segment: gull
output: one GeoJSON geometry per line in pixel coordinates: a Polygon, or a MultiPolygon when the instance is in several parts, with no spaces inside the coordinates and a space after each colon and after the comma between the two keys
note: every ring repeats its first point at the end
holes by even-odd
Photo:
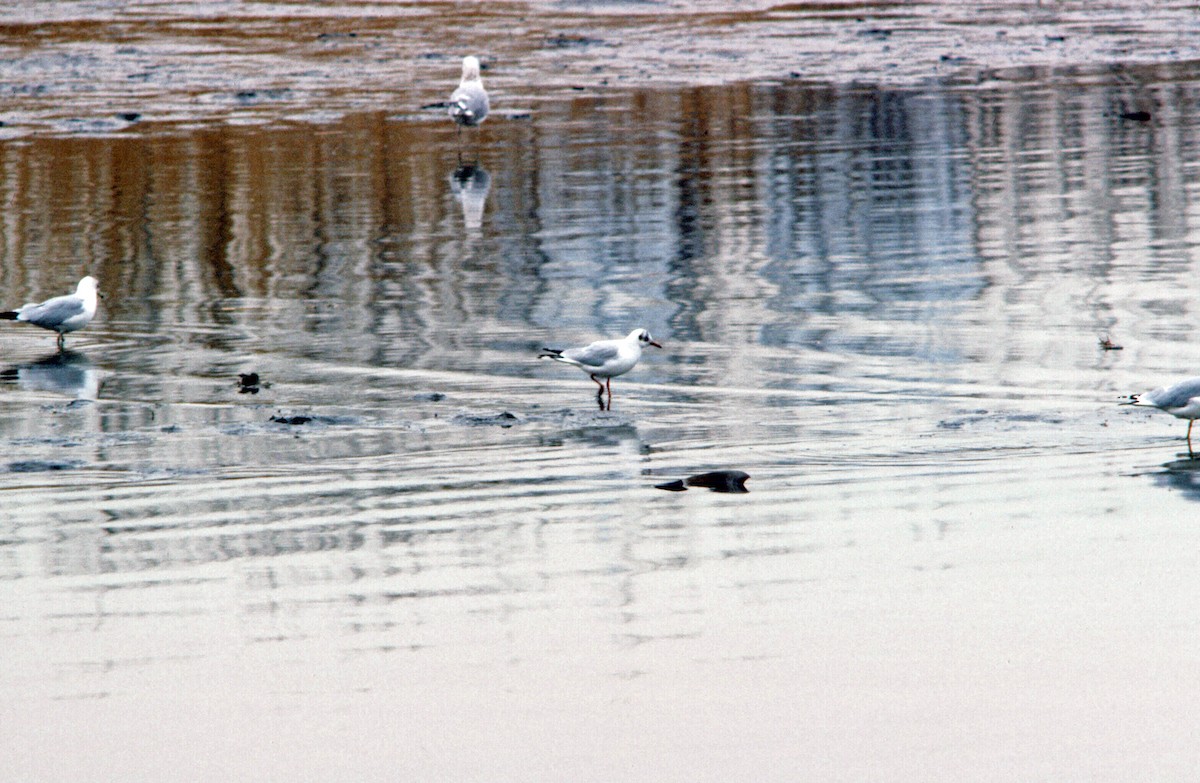
{"type": "Polygon", "coordinates": [[[1189,420],[1187,435],[1189,455],[1193,455],[1191,440],[1191,432],[1195,420],[1200,417],[1200,377],[1194,377],[1167,387],[1162,387],[1149,392],[1131,395],[1122,404],[1158,408],[1176,417],[1189,420]]]}
{"type": "Polygon", "coordinates": [[[641,357],[643,346],[648,344],[662,349],[646,329],[635,329],[624,339],[593,342],[587,346],[563,350],[544,348],[538,358],[549,358],[578,367],[589,374],[592,379],[599,387],[598,398],[607,390],[608,396],[607,410],[611,410],[611,378],[628,372],[635,366],[641,357]],[[605,384],[601,382],[600,378],[606,378],[605,384]]]}
{"type": "Polygon", "coordinates": [[[480,77],[480,62],[475,56],[465,56],[463,60],[462,75],[459,87],[452,93],[449,103],[449,114],[459,126],[477,127],[487,116],[489,109],[489,99],[480,77]]]}
{"type": "Polygon", "coordinates": [[[59,350],[63,350],[65,334],[85,327],[93,318],[97,310],[98,281],[89,275],[81,279],[74,294],[55,297],[41,303],[28,303],[16,310],[0,312],[0,319],[23,321],[58,333],[57,345],[59,350]]]}

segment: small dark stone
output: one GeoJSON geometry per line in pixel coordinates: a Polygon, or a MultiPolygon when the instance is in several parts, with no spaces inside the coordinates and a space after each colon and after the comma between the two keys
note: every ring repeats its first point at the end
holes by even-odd
{"type": "Polygon", "coordinates": [[[1147,122],[1151,120],[1152,116],[1149,111],[1139,111],[1125,112],[1118,115],[1123,119],[1140,122],[1147,122]]]}
{"type": "Polygon", "coordinates": [[[117,115],[119,118],[128,122],[134,122],[140,119],[142,115],[137,112],[122,112],[117,115]]]}

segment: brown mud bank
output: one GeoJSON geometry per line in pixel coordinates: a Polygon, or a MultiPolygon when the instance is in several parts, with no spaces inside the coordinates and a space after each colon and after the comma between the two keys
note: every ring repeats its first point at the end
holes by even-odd
{"type": "Polygon", "coordinates": [[[0,8],[0,119],[6,136],[38,132],[97,133],[122,131],[140,122],[190,122],[218,118],[242,122],[323,121],[356,111],[385,109],[401,116],[420,116],[422,105],[444,98],[457,79],[459,55],[478,53],[500,114],[532,107],[549,96],[624,87],[796,79],[825,82],[916,83],[933,79],[986,83],[1024,66],[1072,67],[1185,61],[1200,58],[1200,23],[1192,3],[1000,1],[982,5],[957,2],[890,2],[730,3],[708,2],[369,2],[250,3],[227,0],[167,4],[142,0],[120,3],[15,1],[0,8]]]}

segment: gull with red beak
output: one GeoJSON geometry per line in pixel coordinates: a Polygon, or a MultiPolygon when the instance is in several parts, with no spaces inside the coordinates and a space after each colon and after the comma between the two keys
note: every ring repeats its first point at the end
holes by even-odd
{"type": "Polygon", "coordinates": [[[587,373],[599,387],[598,398],[607,390],[608,400],[607,408],[602,404],[602,409],[611,410],[611,378],[629,372],[637,363],[641,357],[643,346],[648,345],[662,348],[645,329],[635,329],[627,337],[617,340],[596,341],[586,346],[564,350],[545,348],[538,358],[548,358],[578,367],[587,373]]]}

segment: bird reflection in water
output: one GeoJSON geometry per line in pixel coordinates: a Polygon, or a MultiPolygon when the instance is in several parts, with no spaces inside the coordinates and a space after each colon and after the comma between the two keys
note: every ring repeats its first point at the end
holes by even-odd
{"type": "Polygon", "coordinates": [[[451,191],[462,207],[464,223],[467,229],[476,230],[481,227],[485,205],[490,189],[490,175],[487,170],[477,163],[464,163],[460,162],[459,166],[450,174],[450,183],[451,191]]]}
{"type": "Polygon", "coordinates": [[[1181,496],[1191,500],[1200,500],[1200,458],[1180,453],[1179,458],[1163,464],[1161,470],[1150,474],[1156,484],[1179,492],[1181,496]]]}
{"type": "Polygon", "coordinates": [[[96,400],[99,392],[100,379],[97,369],[85,355],[75,351],[63,350],[31,362],[8,367],[0,371],[0,383],[14,383],[24,390],[59,394],[86,400],[96,400]]]}

